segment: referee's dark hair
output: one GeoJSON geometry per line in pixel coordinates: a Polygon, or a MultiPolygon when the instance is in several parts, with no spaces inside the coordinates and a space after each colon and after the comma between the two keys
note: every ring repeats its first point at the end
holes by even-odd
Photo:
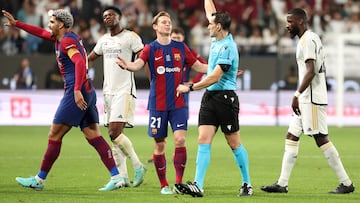
{"type": "Polygon", "coordinates": [[[112,10],[116,12],[119,16],[122,16],[122,13],[119,8],[118,8],[114,6],[108,6],[104,8],[102,13],[103,13],[108,10],[112,10]]]}
{"type": "Polygon", "coordinates": [[[215,16],[214,22],[216,23],[214,24],[220,23],[222,27],[223,30],[230,31],[231,19],[230,15],[226,12],[221,11],[219,12],[212,13],[212,16],[215,16]]]}

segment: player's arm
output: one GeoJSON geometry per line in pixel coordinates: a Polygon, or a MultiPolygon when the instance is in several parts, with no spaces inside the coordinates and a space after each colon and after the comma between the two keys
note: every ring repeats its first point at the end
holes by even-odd
{"type": "Polygon", "coordinates": [[[313,59],[309,59],[305,61],[306,69],[306,74],[305,74],[301,84],[299,85],[298,90],[301,94],[307,87],[309,87],[311,82],[313,79],[315,75],[315,71],[314,73],[315,67],[315,60],[313,59]]]}
{"type": "Polygon", "coordinates": [[[141,58],[136,59],[134,62],[127,62],[122,58],[118,56],[116,63],[120,66],[119,67],[125,70],[130,70],[128,71],[134,72],[138,71],[142,68],[144,67],[145,63],[141,58]]]}
{"type": "Polygon", "coordinates": [[[74,48],[70,48],[67,52],[67,54],[75,66],[75,77],[74,94],[75,102],[78,107],[82,110],[86,110],[87,106],[87,104],[83,97],[82,92],[81,94],[81,89],[85,79],[86,79],[86,63],[84,58],[81,54],[78,49],[73,47],[74,48]]]}
{"type": "Polygon", "coordinates": [[[92,67],[93,61],[94,61],[99,57],[101,56],[99,55],[97,55],[94,51],[90,51],[92,52],[88,55],[88,66],[91,67],[92,67]]]}
{"type": "Polygon", "coordinates": [[[7,21],[4,25],[9,26],[15,26],[33,35],[37,36],[46,40],[53,41],[53,42],[57,40],[56,39],[52,37],[51,32],[47,31],[47,30],[40,27],[34,26],[17,20],[8,12],[4,10],[2,10],[3,15],[8,19],[8,23],[7,21]]]}
{"type": "Polygon", "coordinates": [[[139,58],[138,58],[133,62],[128,62],[124,60],[124,59],[119,56],[117,58],[116,62],[119,66],[121,68],[125,70],[128,70],[134,72],[138,71],[142,68],[143,68],[148,58],[150,49],[149,50],[149,46],[145,46],[143,50],[139,53],[139,58]]]}
{"type": "Polygon", "coordinates": [[[215,4],[214,4],[213,0],[205,0],[204,2],[204,6],[206,14],[206,16],[209,22],[210,22],[211,18],[212,18],[212,14],[216,12],[215,4]]]}
{"type": "Polygon", "coordinates": [[[292,100],[292,108],[295,114],[300,115],[301,112],[300,111],[299,107],[298,98],[303,91],[308,87],[309,87],[311,82],[315,75],[315,71],[314,73],[315,67],[315,60],[313,59],[307,59],[305,62],[306,68],[306,72],[303,79],[301,83],[296,91],[292,100]]]}
{"type": "Polygon", "coordinates": [[[208,68],[208,64],[204,63],[206,64],[199,62],[201,61],[197,60],[196,61],[192,66],[192,68],[196,71],[200,73],[206,73],[208,68]]]}

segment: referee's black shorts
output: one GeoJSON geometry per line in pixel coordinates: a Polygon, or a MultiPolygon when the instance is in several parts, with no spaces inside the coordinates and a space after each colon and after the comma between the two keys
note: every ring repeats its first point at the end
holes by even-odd
{"type": "Polygon", "coordinates": [[[199,113],[199,125],[212,125],[218,127],[220,126],[223,133],[228,134],[235,132],[239,130],[239,102],[237,94],[233,90],[215,91],[208,91],[207,89],[203,96],[201,101],[201,105],[199,113]]]}

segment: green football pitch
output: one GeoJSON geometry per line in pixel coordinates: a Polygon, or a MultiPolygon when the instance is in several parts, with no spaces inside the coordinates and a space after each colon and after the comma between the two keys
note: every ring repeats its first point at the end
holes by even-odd
{"type": "MultiPolygon", "coordinates": [[[[46,148],[48,127],[0,126],[0,202],[14,202],[18,203],[29,202],[140,202],[225,202],[282,203],[311,202],[317,203],[348,202],[360,202],[360,193],[358,187],[353,194],[339,195],[326,194],[338,185],[337,177],[329,166],[321,151],[316,146],[313,139],[307,136],[301,138],[299,155],[289,183],[289,194],[270,194],[263,192],[259,189],[261,185],[273,183],[279,176],[284,146],[284,137],[288,127],[241,126],[241,139],[249,154],[251,182],[254,188],[254,195],[250,197],[237,197],[241,181],[241,175],[234,161],[233,156],[222,135],[218,133],[215,138],[212,147],[211,162],[205,178],[205,197],[196,199],[186,195],[160,195],[159,183],[152,163],[146,163],[152,154],[153,140],[146,135],[147,129],[143,126],[127,129],[125,133],[129,136],[140,158],[147,166],[147,170],[144,183],[139,187],[135,188],[131,187],[109,192],[100,192],[97,190],[109,181],[109,175],[106,169],[102,164],[96,152],[84,139],[78,128],[72,129],[63,140],[61,155],[54,165],[48,177],[43,191],[35,191],[19,186],[15,181],[15,177],[20,176],[27,177],[36,174],[39,169],[43,154],[46,148]]],[[[342,128],[330,127],[330,137],[339,152],[346,170],[356,186],[360,184],[360,127],[346,127],[342,128]]],[[[183,181],[192,181],[195,173],[195,163],[197,147],[197,130],[196,126],[191,126],[188,133],[187,142],[188,161],[183,181]]],[[[170,132],[166,150],[167,164],[167,177],[170,184],[174,185],[174,168],[171,160],[174,148],[172,136],[170,132]]],[[[102,132],[107,141],[110,143],[105,127],[101,127],[102,132]]],[[[131,164],[128,160],[128,170],[131,180],[133,176],[131,164]]]]}

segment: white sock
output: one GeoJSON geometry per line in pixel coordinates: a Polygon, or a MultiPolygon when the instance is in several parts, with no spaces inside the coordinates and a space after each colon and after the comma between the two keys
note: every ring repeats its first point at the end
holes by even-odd
{"type": "Polygon", "coordinates": [[[126,156],[118,146],[113,144],[112,148],[113,154],[114,159],[116,163],[117,168],[118,166],[120,176],[123,177],[128,178],[127,167],[126,163],[127,159],[127,157],[126,156]]]}
{"type": "Polygon", "coordinates": [[[320,148],[327,159],[330,166],[336,174],[338,178],[340,183],[342,183],[346,186],[348,186],[352,183],[344,168],[340,158],[337,150],[333,144],[331,143],[333,142],[328,142],[320,147],[320,148]]]}
{"type": "Polygon", "coordinates": [[[121,133],[113,142],[114,144],[120,147],[120,148],[127,157],[129,157],[132,162],[133,168],[136,169],[142,166],[142,164],[139,159],[133,147],[132,143],[128,137],[125,134],[121,133]]]}
{"type": "Polygon", "coordinates": [[[294,141],[287,139],[285,141],[285,149],[283,157],[282,164],[281,172],[280,176],[278,180],[278,184],[281,186],[287,186],[288,184],[291,173],[292,170],[297,158],[299,147],[299,143],[298,141],[294,141]]]}

